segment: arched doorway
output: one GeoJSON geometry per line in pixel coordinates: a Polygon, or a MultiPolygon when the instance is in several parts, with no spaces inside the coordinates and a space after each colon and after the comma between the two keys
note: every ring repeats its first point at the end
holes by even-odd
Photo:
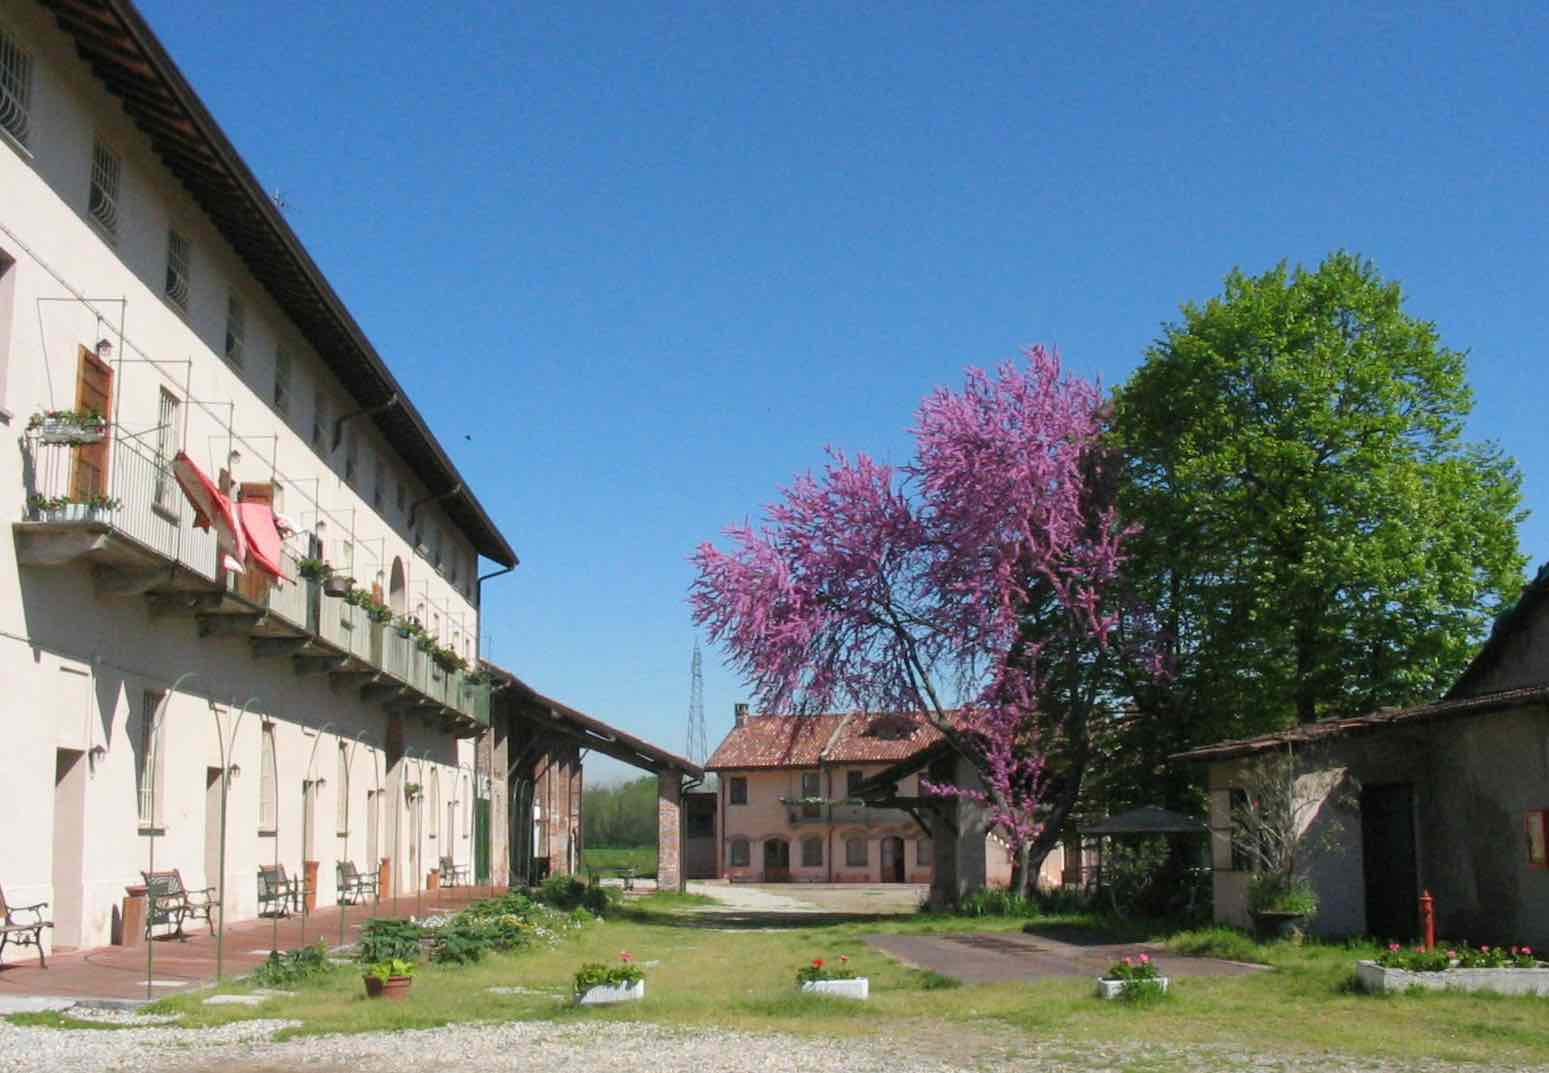
{"type": "Polygon", "coordinates": [[[790,877],[790,846],[787,840],[777,837],[764,840],[764,879],[768,882],[781,882],[788,881],[790,877]]]}
{"type": "Polygon", "coordinates": [[[395,557],[393,561],[390,574],[388,604],[395,613],[402,614],[405,608],[406,583],[404,569],[401,558],[395,557]]]}

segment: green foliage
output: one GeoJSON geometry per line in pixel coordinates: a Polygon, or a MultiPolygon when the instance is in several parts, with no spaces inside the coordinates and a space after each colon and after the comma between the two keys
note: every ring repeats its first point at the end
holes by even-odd
{"type": "Polygon", "coordinates": [[[621,955],[619,963],[605,964],[598,962],[584,964],[576,973],[574,979],[574,990],[577,995],[582,995],[593,988],[608,986],[614,987],[632,985],[643,979],[643,973],[627,953],[621,955]]]}
{"type": "Polygon", "coordinates": [[[1187,956],[1217,958],[1248,963],[1266,963],[1265,949],[1250,936],[1240,930],[1225,926],[1216,926],[1177,932],[1167,940],[1167,948],[1172,952],[1187,956]]]}
{"type": "Polygon", "coordinates": [[[1112,965],[1103,976],[1106,980],[1142,981],[1159,979],[1161,975],[1160,970],[1148,954],[1143,953],[1137,956],[1127,956],[1112,965]]]}
{"type": "Polygon", "coordinates": [[[957,908],[958,915],[970,917],[1033,917],[1039,915],[1040,910],[1036,900],[1023,897],[1001,888],[986,887],[973,891],[960,901],[957,908]]]}
{"type": "Polygon", "coordinates": [[[1384,967],[1400,969],[1413,972],[1441,972],[1450,968],[1457,951],[1449,951],[1439,947],[1432,951],[1425,950],[1423,946],[1416,946],[1410,949],[1403,948],[1397,944],[1393,944],[1375,958],[1377,964],[1384,967]]]}
{"type": "Polygon", "coordinates": [[[598,847],[587,845],[583,855],[583,869],[593,875],[633,873],[634,878],[654,878],[657,874],[657,853],[655,844],[646,846],[622,847],[598,847]]]}
{"type": "Polygon", "coordinates": [[[837,964],[820,958],[816,959],[798,969],[796,974],[797,984],[830,980],[845,980],[857,978],[858,974],[848,966],[849,957],[841,955],[837,964]]]}
{"type": "Polygon", "coordinates": [[[254,981],[265,987],[282,987],[310,981],[331,974],[335,968],[328,959],[327,944],[320,940],[315,944],[287,952],[271,951],[267,960],[253,972],[254,981]]]}
{"type": "Polygon", "coordinates": [[[415,974],[416,966],[414,962],[400,958],[388,958],[371,964],[366,967],[366,973],[371,976],[384,982],[393,977],[411,977],[415,974]]]}
{"type": "Polygon", "coordinates": [[[326,561],[316,558],[301,558],[297,563],[297,574],[305,580],[319,582],[324,580],[331,576],[333,569],[326,561]]]}
{"type": "MultiPolygon", "coordinates": [[[[647,776],[625,782],[588,785],[583,789],[583,844],[589,847],[653,847],[657,844],[658,802],[658,789],[656,776],[647,776]]],[[[593,852],[589,849],[587,855],[590,861],[593,852]]]]}
{"type": "Polygon", "coordinates": [[[581,908],[595,915],[605,915],[610,909],[612,904],[610,890],[600,886],[591,886],[572,876],[564,875],[552,875],[545,880],[537,891],[538,900],[557,909],[570,910],[581,908]]]}
{"type": "Polygon", "coordinates": [[[419,925],[409,921],[384,918],[373,918],[366,921],[361,930],[361,935],[356,952],[357,960],[366,963],[375,963],[395,959],[412,960],[419,955],[423,932],[419,925]]]}
{"type": "Polygon", "coordinates": [[[1313,271],[1282,265],[1258,277],[1230,273],[1222,296],[1184,307],[1116,397],[1112,440],[1125,459],[1120,507],[1143,530],[1130,544],[1126,569],[1136,594],[1155,610],[1170,650],[1174,677],[1159,685],[1136,673],[1128,689],[1140,713],[1116,734],[1112,758],[1128,773],[1112,780],[1110,792],[1138,800],[1159,771],[1168,782],[1162,799],[1182,804],[1190,794],[1188,771],[1165,766],[1166,755],[1189,746],[1440,695],[1463,669],[1497,608],[1522,584],[1520,472],[1498,448],[1461,439],[1474,400],[1465,380],[1465,355],[1442,345],[1434,325],[1404,312],[1401,289],[1359,256],[1335,252],[1313,271]]]}
{"type": "Polygon", "coordinates": [[[921,971],[916,978],[921,990],[931,991],[956,989],[962,987],[962,981],[958,978],[945,975],[932,971],[921,971]]]}
{"type": "Polygon", "coordinates": [[[1279,873],[1260,872],[1254,875],[1248,886],[1247,901],[1249,911],[1255,913],[1295,913],[1307,916],[1316,915],[1319,903],[1316,891],[1309,881],[1298,877],[1288,877],[1279,873]]]}

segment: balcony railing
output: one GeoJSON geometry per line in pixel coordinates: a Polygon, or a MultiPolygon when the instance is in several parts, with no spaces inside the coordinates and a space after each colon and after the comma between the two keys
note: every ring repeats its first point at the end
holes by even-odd
{"type": "Polygon", "coordinates": [[[788,823],[794,826],[817,824],[872,826],[889,826],[911,822],[912,816],[905,810],[872,806],[847,799],[819,800],[785,799],[788,823]]]}
{"type": "Polygon", "coordinates": [[[369,668],[380,671],[421,695],[487,726],[490,721],[490,685],[469,682],[466,672],[444,670],[393,626],[373,622],[363,609],[323,594],[320,585],[300,578],[295,555],[283,552],[283,571],[296,582],[280,585],[253,568],[240,575],[218,570],[215,534],[192,527],[193,512],[168,469],[152,451],[112,427],[102,442],[85,446],[28,440],[23,458],[26,495],[76,503],[47,510],[29,508],[28,523],[53,523],[25,526],[29,539],[42,543],[27,562],[52,565],[85,554],[114,564],[155,566],[171,561],[211,585],[213,592],[238,597],[227,612],[259,607],[275,622],[255,629],[254,636],[291,635],[318,639],[369,668]],[[47,540],[79,533],[100,544],[104,535],[113,538],[106,550],[72,540],[68,547],[49,550],[47,540]],[[81,503],[94,496],[108,497],[117,504],[89,509],[81,503]]]}

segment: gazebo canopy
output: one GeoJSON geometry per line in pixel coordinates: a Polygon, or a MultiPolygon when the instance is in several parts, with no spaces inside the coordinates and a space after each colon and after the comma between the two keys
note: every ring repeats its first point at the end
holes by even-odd
{"type": "Polygon", "coordinates": [[[1155,806],[1143,806],[1108,818],[1081,831],[1082,835],[1103,837],[1172,834],[1208,834],[1208,828],[1201,820],[1155,806]]]}

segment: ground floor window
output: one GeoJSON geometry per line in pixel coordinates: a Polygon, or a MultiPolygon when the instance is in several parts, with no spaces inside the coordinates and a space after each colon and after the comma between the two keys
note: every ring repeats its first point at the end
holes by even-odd
{"type": "Polygon", "coordinates": [[[822,866],[823,848],[822,840],[818,838],[807,838],[802,841],[801,854],[801,859],[803,867],[811,867],[822,866]]]}
{"type": "Polygon", "coordinates": [[[868,847],[865,838],[853,837],[846,840],[846,865],[851,866],[864,867],[868,862],[868,847]]]}
{"type": "Polygon", "coordinates": [[[733,840],[730,844],[730,864],[734,867],[747,867],[750,859],[748,840],[739,838],[733,840]]]}

